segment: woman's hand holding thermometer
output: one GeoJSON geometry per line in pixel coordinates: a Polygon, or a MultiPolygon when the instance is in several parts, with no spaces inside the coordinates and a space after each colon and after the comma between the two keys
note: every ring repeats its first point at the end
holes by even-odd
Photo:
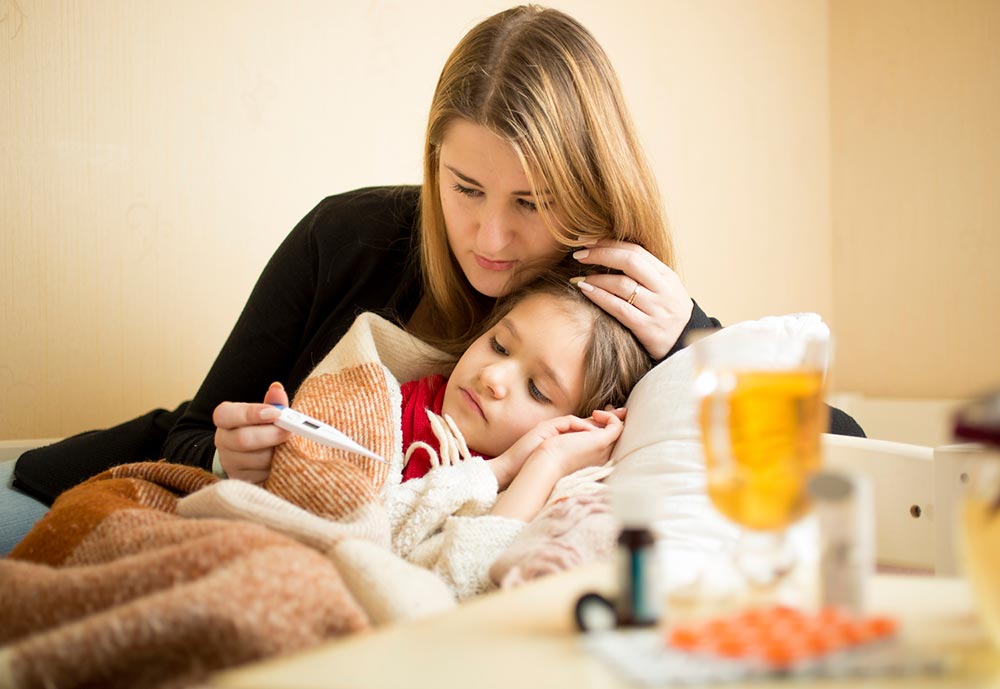
{"type": "Polygon", "coordinates": [[[364,447],[342,432],[330,425],[283,405],[276,404],[272,405],[280,410],[280,416],[274,421],[274,425],[311,440],[319,444],[352,452],[383,462],[388,461],[364,447]]]}

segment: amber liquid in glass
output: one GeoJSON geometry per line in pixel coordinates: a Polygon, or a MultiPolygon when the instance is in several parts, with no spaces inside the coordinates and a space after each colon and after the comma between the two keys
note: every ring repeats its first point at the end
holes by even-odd
{"type": "Polygon", "coordinates": [[[753,530],[781,530],[805,514],[808,508],[806,485],[810,475],[820,467],[820,434],[824,429],[823,380],[820,372],[814,370],[758,371],[754,370],[721,375],[719,380],[728,379],[729,392],[718,391],[701,398],[700,419],[705,450],[709,495],[716,507],[733,521],[753,530]]]}

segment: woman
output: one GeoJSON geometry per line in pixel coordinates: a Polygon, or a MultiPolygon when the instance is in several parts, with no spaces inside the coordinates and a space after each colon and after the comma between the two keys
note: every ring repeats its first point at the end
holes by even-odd
{"type": "MultiPolygon", "coordinates": [[[[334,346],[360,311],[376,311],[399,320],[416,334],[455,354],[463,349],[497,297],[516,287],[510,277],[519,266],[535,261],[543,270],[571,253],[579,262],[616,269],[622,274],[594,276],[579,284],[587,296],[630,329],[657,361],[681,347],[686,330],[720,325],[696,306],[675,274],[672,244],[655,180],[641,151],[615,73],[604,51],[586,29],[562,12],[531,6],[505,10],[474,27],[459,43],[444,66],[433,99],[427,129],[423,186],[364,189],[325,199],[296,226],[266,266],[237,323],[199,391],[182,414],[152,414],[110,431],[76,438],[24,456],[16,469],[17,482],[49,502],[61,491],[108,465],[155,456],[210,469],[215,457],[229,476],[259,482],[266,477],[273,451],[289,434],[271,424],[275,412],[269,404],[244,402],[264,395],[263,403],[286,403],[313,366],[334,346]],[[171,430],[157,453],[165,429],[171,430]]],[[[848,416],[834,414],[834,432],[861,432],[848,416]]]]}

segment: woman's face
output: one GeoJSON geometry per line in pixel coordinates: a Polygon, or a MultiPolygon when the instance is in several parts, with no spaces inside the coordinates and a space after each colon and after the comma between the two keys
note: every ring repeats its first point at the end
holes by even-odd
{"type": "Polygon", "coordinates": [[[484,126],[459,118],[449,126],[441,144],[439,160],[439,192],[450,247],[467,279],[478,292],[490,297],[497,297],[513,289],[510,279],[515,269],[526,261],[542,260],[538,269],[518,276],[519,283],[525,282],[558,261],[563,249],[547,229],[538,211],[538,204],[547,203],[551,212],[552,197],[549,193],[535,199],[520,162],[512,147],[484,126]]]}

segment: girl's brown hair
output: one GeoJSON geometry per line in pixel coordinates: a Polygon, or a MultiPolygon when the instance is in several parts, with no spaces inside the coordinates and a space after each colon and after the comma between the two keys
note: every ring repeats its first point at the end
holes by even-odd
{"type": "Polygon", "coordinates": [[[538,208],[549,231],[568,250],[604,236],[634,242],[644,247],[668,266],[674,267],[673,248],[656,182],[642,152],[614,70],[601,46],[580,23],[560,11],[528,5],[501,12],[476,25],[459,43],[443,67],[431,105],[426,136],[420,224],[421,264],[428,310],[441,336],[436,345],[453,353],[475,332],[494,301],[474,291],[450,251],[440,201],[439,152],[449,126],[459,118],[488,128],[509,143],[521,161],[534,194],[547,189],[558,211],[558,217],[541,203],[538,208]]]}

